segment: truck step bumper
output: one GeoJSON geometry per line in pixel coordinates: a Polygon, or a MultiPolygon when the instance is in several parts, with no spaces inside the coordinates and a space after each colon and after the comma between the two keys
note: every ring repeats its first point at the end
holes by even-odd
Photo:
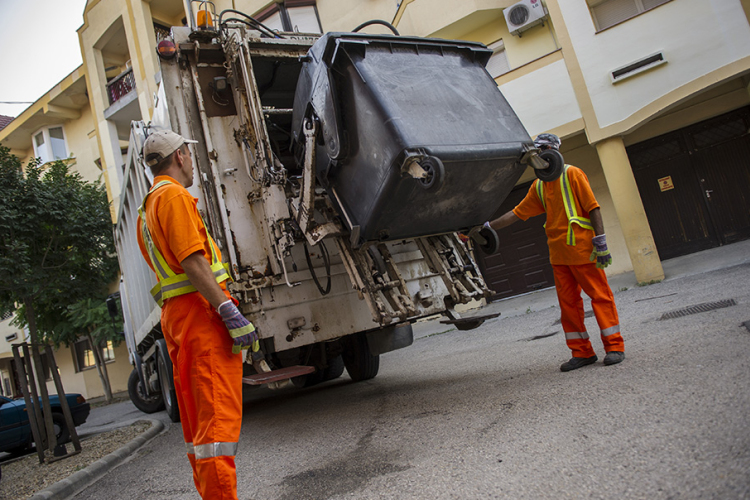
{"type": "Polygon", "coordinates": [[[316,369],[311,366],[293,366],[244,377],[242,380],[244,384],[253,385],[261,385],[288,379],[313,373],[316,369]]]}

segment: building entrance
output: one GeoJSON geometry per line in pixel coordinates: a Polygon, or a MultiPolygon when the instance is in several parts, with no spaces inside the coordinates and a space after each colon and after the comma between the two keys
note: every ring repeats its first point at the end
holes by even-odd
{"type": "Polygon", "coordinates": [[[750,106],[634,145],[626,148],[659,254],[662,260],[750,238],[750,106]]]}

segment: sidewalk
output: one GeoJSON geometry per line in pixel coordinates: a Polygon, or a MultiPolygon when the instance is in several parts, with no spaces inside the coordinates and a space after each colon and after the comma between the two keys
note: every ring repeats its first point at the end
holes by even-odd
{"type": "MultiPolygon", "coordinates": [[[[662,264],[665,275],[665,281],[669,281],[739,265],[750,263],[750,239],[740,242],[663,261],[662,264]]],[[[462,317],[497,313],[501,313],[501,317],[513,317],[558,306],[557,296],[553,286],[545,289],[493,302],[482,307],[461,313],[462,317]]],[[[440,319],[418,322],[413,325],[415,339],[453,329],[452,325],[440,324],[440,319]]],[[[638,285],[633,271],[612,276],[608,278],[612,290],[617,297],[618,292],[638,286],[638,285]]]]}

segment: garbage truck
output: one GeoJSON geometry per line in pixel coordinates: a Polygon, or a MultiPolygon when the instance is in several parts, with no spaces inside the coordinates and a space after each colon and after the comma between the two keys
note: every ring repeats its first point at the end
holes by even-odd
{"type": "MultiPolygon", "coordinates": [[[[138,210],[154,179],[141,157],[144,140],[155,130],[170,129],[199,143],[190,146],[195,165],[194,184],[189,190],[198,200],[198,207],[231,272],[228,289],[261,336],[258,352],[243,351],[245,386],[308,386],[341,376],[345,370],[354,382],[372,379],[379,372],[379,356],[412,345],[414,321],[440,314],[460,329],[477,328],[487,316],[461,317],[455,307],[491,296],[470,249],[459,236],[489,219],[529,165],[542,177],[560,175],[561,159],[535,149],[532,140],[484,67],[492,52],[480,43],[354,32],[318,34],[278,33],[235,11],[217,16],[206,27],[172,27],[170,38],[159,43],[161,78],[151,123],[132,122],[114,236],[122,273],[120,291],[126,340],[133,369],[128,386],[131,399],[141,411],[154,412],[165,408],[175,422],[179,417],[170,361],[160,319],[160,309],[149,292],[157,280],[140,253],[136,239],[138,210]]],[[[491,253],[499,244],[494,230],[474,230],[475,247],[491,253]]]]}

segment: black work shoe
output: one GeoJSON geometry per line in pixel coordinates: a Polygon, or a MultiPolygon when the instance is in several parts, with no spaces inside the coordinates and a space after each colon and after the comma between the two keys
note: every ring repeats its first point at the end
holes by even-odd
{"type": "Polygon", "coordinates": [[[582,367],[588,365],[595,363],[598,359],[596,355],[586,358],[574,357],[560,366],[560,371],[566,372],[574,370],[582,367]]]}
{"type": "Polygon", "coordinates": [[[623,361],[625,356],[624,352],[616,351],[612,351],[607,353],[603,361],[603,365],[611,365],[619,363],[623,361]]]}

